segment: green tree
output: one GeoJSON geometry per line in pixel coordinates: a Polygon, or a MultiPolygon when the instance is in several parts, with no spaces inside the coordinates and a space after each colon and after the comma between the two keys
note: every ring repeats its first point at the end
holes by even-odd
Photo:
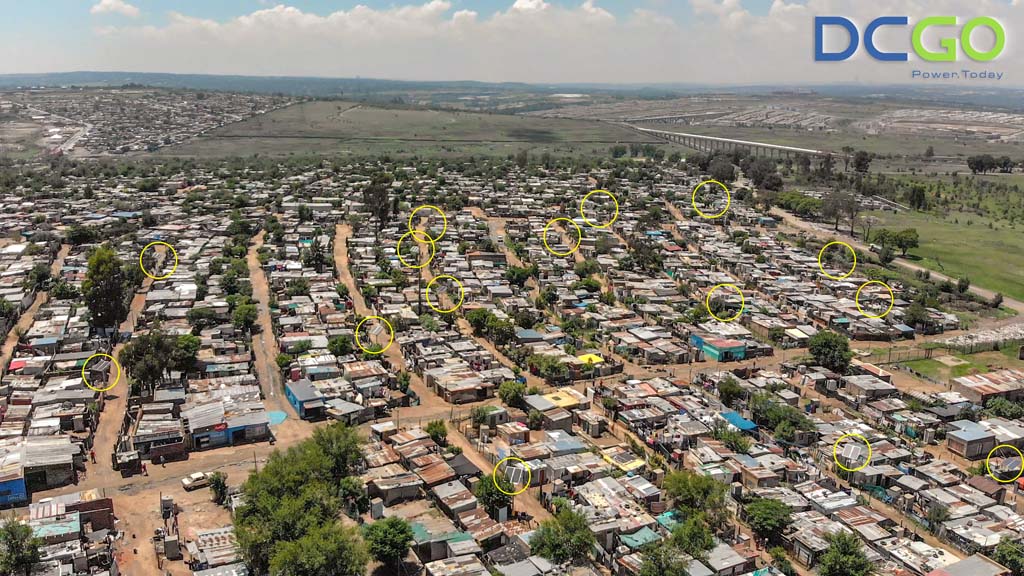
{"type": "Polygon", "coordinates": [[[992,555],[992,559],[1011,570],[1011,576],[1024,576],[1024,542],[1014,541],[1008,538],[1003,538],[995,549],[992,555]]]}
{"type": "Polygon", "coordinates": [[[897,233],[895,237],[895,244],[901,251],[901,256],[906,256],[909,249],[916,248],[919,246],[919,234],[915,228],[908,228],[897,233]]]}
{"type": "Polygon", "coordinates": [[[489,311],[482,308],[476,308],[466,313],[465,318],[473,328],[475,334],[480,335],[484,334],[489,320],[494,315],[489,311]]]}
{"type": "Polygon", "coordinates": [[[77,299],[81,294],[77,287],[63,280],[59,280],[49,291],[51,297],[55,300],[64,300],[77,299]]]}
{"type": "Polygon", "coordinates": [[[874,572],[874,566],[865,554],[860,540],[856,535],[842,531],[826,536],[829,546],[820,559],[817,573],[821,576],[868,576],[874,572]]]}
{"type": "Polygon", "coordinates": [[[447,428],[444,420],[430,420],[424,429],[424,430],[436,444],[443,446],[447,444],[447,428]]]}
{"type": "Polygon", "coordinates": [[[914,302],[908,307],[904,317],[904,322],[911,327],[923,326],[929,323],[930,319],[930,316],[925,306],[918,302],[914,302]]]}
{"type": "Polygon", "coordinates": [[[746,505],[744,509],[747,517],[747,522],[755,533],[764,541],[771,543],[780,542],[783,531],[793,522],[790,508],[779,500],[763,498],[746,505]]]}
{"type": "Polygon", "coordinates": [[[846,373],[853,355],[846,337],[834,332],[823,329],[809,339],[808,348],[816,363],[832,371],[842,375],[846,373]]]}
{"type": "Polygon", "coordinates": [[[350,338],[340,335],[338,335],[331,338],[328,342],[328,349],[333,356],[341,357],[352,353],[353,349],[353,344],[350,338]]]}
{"type": "Polygon", "coordinates": [[[7,300],[0,296],[0,318],[5,318],[9,319],[14,317],[17,312],[13,304],[7,300]]]}
{"type": "Polygon", "coordinates": [[[950,513],[947,507],[939,505],[932,505],[929,509],[926,517],[929,529],[933,534],[937,534],[941,528],[943,523],[950,519],[950,513]]]}
{"type": "Polygon", "coordinates": [[[769,553],[772,558],[772,565],[776,567],[784,576],[797,576],[797,572],[789,560],[785,549],[781,546],[775,546],[769,550],[769,553]]]}
{"type": "Polygon", "coordinates": [[[194,307],[187,312],[186,317],[189,322],[194,328],[194,330],[200,331],[217,325],[216,311],[212,308],[206,307],[194,307]]]}
{"type": "Polygon", "coordinates": [[[708,170],[711,178],[722,183],[730,187],[735,178],[735,169],[732,163],[727,159],[723,157],[718,157],[710,164],[708,170]]]}
{"type": "Polygon", "coordinates": [[[531,409],[527,415],[527,422],[529,429],[534,430],[540,430],[543,426],[544,421],[544,417],[543,413],[535,409],[531,409]]]}
{"type": "Polygon", "coordinates": [[[707,557],[707,553],[715,547],[715,540],[713,531],[707,522],[704,513],[691,513],[685,521],[675,527],[672,532],[671,539],[673,545],[692,557],[698,559],[703,559],[707,557]]]}
{"type": "Polygon", "coordinates": [[[540,525],[530,540],[531,551],[557,564],[569,562],[580,564],[586,561],[595,542],[595,537],[589,525],[585,516],[568,508],[563,508],[553,518],[542,521],[540,525]]]}
{"type": "Polygon", "coordinates": [[[736,401],[742,399],[745,394],[744,390],[734,378],[730,377],[726,377],[719,382],[717,386],[719,397],[722,403],[729,407],[735,407],[736,401]]]}
{"type": "Polygon", "coordinates": [[[315,240],[311,244],[308,248],[303,250],[302,257],[303,266],[315,269],[318,273],[322,272],[326,266],[328,261],[324,247],[320,242],[315,240]]]}
{"type": "Polygon", "coordinates": [[[487,415],[491,413],[496,408],[492,406],[478,406],[471,409],[470,414],[473,425],[478,428],[486,421],[487,415]]]}
{"type": "Polygon", "coordinates": [[[133,393],[139,393],[144,390],[149,392],[166,376],[172,365],[177,341],[158,330],[154,330],[147,333],[136,336],[119,352],[118,359],[120,364],[133,381],[133,393]]]}
{"type": "Polygon", "coordinates": [[[171,353],[169,369],[186,372],[194,368],[198,352],[201,347],[201,338],[190,334],[183,334],[176,337],[171,353]]]}
{"type": "Polygon", "coordinates": [[[28,287],[34,289],[43,289],[51,278],[50,268],[45,264],[40,263],[32,267],[28,274],[26,281],[28,287]]]}
{"type": "Polygon", "coordinates": [[[363,483],[358,477],[343,477],[339,484],[339,498],[344,505],[347,513],[353,517],[366,513],[370,508],[370,501],[363,483]]]}
{"type": "Polygon", "coordinates": [[[689,576],[688,570],[689,562],[682,550],[666,541],[662,541],[651,545],[645,548],[642,553],[643,559],[638,576],[689,576]]]}
{"type": "Polygon", "coordinates": [[[40,561],[41,557],[40,548],[43,543],[40,539],[36,538],[31,527],[20,522],[12,516],[5,519],[0,526],[0,574],[10,575],[21,574],[25,576],[30,576],[34,564],[40,561]]]}
{"type": "Polygon", "coordinates": [[[116,329],[127,317],[129,309],[126,299],[128,290],[128,283],[122,262],[113,249],[105,244],[94,249],[89,257],[86,275],[83,284],[84,299],[89,310],[92,325],[103,329],[116,329]]]}
{"type": "Polygon", "coordinates": [[[744,454],[748,453],[753,443],[752,439],[743,434],[741,431],[731,428],[723,423],[718,423],[712,430],[714,438],[724,443],[727,448],[737,453],[744,454]]]}
{"type": "Polygon", "coordinates": [[[482,507],[493,517],[497,515],[498,511],[509,506],[512,498],[510,494],[515,490],[511,483],[501,475],[494,476],[490,475],[484,475],[480,480],[475,488],[474,493],[482,507]],[[502,487],[500,491],[496,483],[502,487]]]}
{"type": "Polygon", "coordinates": [[[322,428],[317,428],[314,432],[312,439],[314,443],[328,459],[330,473],[333,477],[338,478],[349,476],[357,467],[363,456],[362,446],[363,440],[359,434],[358,429],[338,423],[322,428]]]}
{"type": "Polygon", "coordinates": [[[294,359],[291,355],[283,353],[276,355],[275,361],[278,367],[283,370],[287,368],[291,364],[294,359]]]}
{"type": "Polygon", "coordinates": [[[726,497],[728,486],[709,476],[686,470],[682,470],[668,474],[664,481],[664,489],[667,495],[674,500],[677,508],[688,514],[703,512],[706,516],[709,525],[716,530],[722,528],[728,520],[728,511],[726,507],[726,497]]]}
{"type": "Polygon", "coordinates": [[[244,304],[236,307],[232,315],[232,324],[237,328],[247,331],[251,331],[257,320],[258,316],[258,310],[255,304],[244,304]]]}
{"type": "Polygon", "coordinates": [[[369,551],[373,558],[392,569],[397,573],[397,569],[407,555],[414,536],[412,528],[406,520],[399,517],[391,516],[373,523],[368,526],[365,531],[365,538],[369,551]]]}
{"type": "Polygon", "coordinates": [[[526,390],[526,384],[514,381],[505,381],[499,386],[498,393],[499,397],[506,405],[514,407],[522,407],[524,402],[524,397],[526,390]]]}
{"type": "Polygon", "coordinates": [[[364,576],[369,556],[356,528],[347,528],[331,522],[311,528],[306,534],[295,540],[275,543],[273,547],[273,556],[269,565],[269,576],[364,576]]]}
{"type": "Polygon", "coordinates": [[[213,472],[210,477],[210,481],[209,485],[212,497],[214,502],[219,505],[223,505],[227,500],[228,494],[227,476],[220,472],[213,472]]]}

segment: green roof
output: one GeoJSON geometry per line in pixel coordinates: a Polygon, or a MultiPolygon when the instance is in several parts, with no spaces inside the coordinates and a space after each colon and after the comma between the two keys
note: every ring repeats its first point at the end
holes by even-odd
{"type": "Polygon", "coordinates": [[[619,536],[622,542],[631,549],[636,550],[646,545],[660,540],[660,536],[649,528],[645,526],[635,533],[633,534],[619,536]]]}

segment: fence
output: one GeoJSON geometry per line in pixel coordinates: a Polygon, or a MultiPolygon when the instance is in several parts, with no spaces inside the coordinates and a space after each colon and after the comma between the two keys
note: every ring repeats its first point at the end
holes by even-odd
{"type": "MultiPolygon", "coordinates": [[[[936,354],[936,350],[944,350],[935,348],[925,349],[895,350],[891,348],[886,350],[879,350],[866,357],[861,359],[867,362],[878,365],[893,364],[931,358],[936,354]]],[[[942,355],[945,353],[941,352],[937,354],[942,355]]]]}
{"type": "Polygon", "coordinates": [[[903,363],[917,360],[928,359],[939,356],[963,354],[968,355],[986,352],[999,351],[1007,346],[1016,348],[1024,344],[1024,339],[1007,339],[987,342],[977,342],[960,345],[945,345],[931,346],[927,348],[899,349],[888,349],[876,350],[868,356],[861,358],[865,361],[878,365],[903,363]]]}

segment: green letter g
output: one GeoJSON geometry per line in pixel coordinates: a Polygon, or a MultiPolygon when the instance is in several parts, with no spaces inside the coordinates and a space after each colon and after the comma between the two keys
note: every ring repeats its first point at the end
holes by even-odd
{"type": "MultiPolygon", "coordinates": [[[[921,41],[924,30],[931,26],[955,26],[957,22],[956,16],[936,16],[924,18],[915,25],[912,35],[912,44],[917,55],[925,61],[954,61],[956,57],[957,38],[942,38],[939,43],[945,50],[941,52],[932,52],[926,49],[921,41]]],[[[997,40],[1001,39],[1001,35],[997,34],[997,40]]]]}

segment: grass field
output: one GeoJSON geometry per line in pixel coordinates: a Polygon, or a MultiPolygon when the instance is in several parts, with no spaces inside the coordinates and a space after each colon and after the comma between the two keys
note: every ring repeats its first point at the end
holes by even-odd
{"type": "Polygon", "coordinates": [[[931,145],[936,156],[963,157],[977,154],[988,153],[998,156],[1005,155],[1015,158],[1024,157],[1024,145],[986,143],[981,140],[966,140],[959,142],[951,138],[931,137],[901,134],[884,134],[870,135],[850,130],[842,130],[835,132],[801,130],[781,128],[770,129],[763,128],[698,126],[684,126],[675,131],[762,142],[836,152],[840,154],[843,147],[847,146],[880,154],[922,154],[931,145]]]}
{"type": "Polygon", "coordinates": [[[881,227],[898,228],[916,228],[920,236],[920,247],[909,252],[911,256],[920,257],[918,264],[953,277],[967,276],[973,284],[999,292],[1019,300],[1024,298],[1024,233],[1018,228],[1009,227],[1004,223],[988,227],[989,221],[978,216],[952,215],[944,219],[936,215],[921,213],[872,213],[881,220],[881,227]]]}
{"type": "Polygon", "coordinates": [[[973,354],[956,354],[952,356],[964,362],[955,366],[950,366],[933,358],[908,361],[902,363],[915,371],[938,382],[944,382],[954,378],[1001,369],[1024,369],[1024,361],[1016,359],[1016,347],[1007,347],[999,351],[992,351],[973,354]]]}
{"type": "Polygon", "coordinates": [[[221,128],[186,144],[161,150],[160,155],[221,157],[228,156],[308,154],[371,155],[379,154],[437,156],[476,155],[505,156],[526,148],[531,154],[580,155],[598,152],[606,155],[610,146],[621,143],[656,143],[668,149],[685,149],[619,126],[595,121],[539,118],[519,116],[416,109],[384,108],[344,102],[310,102],[293,106],[221,128]]]}

